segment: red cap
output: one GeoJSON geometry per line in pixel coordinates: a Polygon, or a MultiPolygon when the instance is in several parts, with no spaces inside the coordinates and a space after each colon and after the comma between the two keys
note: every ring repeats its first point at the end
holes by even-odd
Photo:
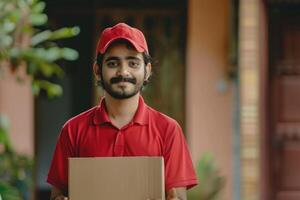
{"type": "Polygon", "coordinates": [[[104,30],[101,35],[97,45],[96,53],[104,54],[107,49],[111,43],[119,39],[124,39],[130,42],[138,52],[145,52],[149,54],[146,40],[142,32],[139,30],[128,25],[124,23],[119,23],[115,25],[115,26],[104,29],[104,30]]]}

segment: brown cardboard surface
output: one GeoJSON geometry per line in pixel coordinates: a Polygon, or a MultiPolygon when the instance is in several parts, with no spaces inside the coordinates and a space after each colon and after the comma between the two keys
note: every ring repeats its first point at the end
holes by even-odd
{"type": "Polygon", "coordinates": [[[129,200],[164,199],[164,163],[162,157],[105,157],[101,158],[69,158],[69,194],[70,200],[129,200]]]}

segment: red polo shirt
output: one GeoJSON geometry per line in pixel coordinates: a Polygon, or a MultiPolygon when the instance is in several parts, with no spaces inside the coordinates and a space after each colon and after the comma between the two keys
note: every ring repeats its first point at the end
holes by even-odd
{"type": "Polygon", "coordinates": [[[106,109],[104,98],[99,105],[70,119],[63,127],[59,136],[51,165],[48,176],[47,182],[56,187],[65,190],[68,188],[68,157],[102,157],[125,156],[163,156],[165,164],[165,182],[167,192],[170,188],[177,187],[185,187],[189,188],[197,184],[197,180],[186,142],[183,135],[180,127],[176,121],[161,113],[154,110],[145,104],[142,97],[140,97],[137,111],[132,121],[127,125],[120,129],[114,126],[109,119],[106,109]]]}

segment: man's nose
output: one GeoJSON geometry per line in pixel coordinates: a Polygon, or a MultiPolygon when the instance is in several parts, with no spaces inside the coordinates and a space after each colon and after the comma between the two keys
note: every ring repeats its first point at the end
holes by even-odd
{"type": "Polygon", "coordinates": [[[118,76],[124,76],[125,77],[129,75],[128,66],[126,62],[122,62],[119,67],[117,73],[118,76]]]}

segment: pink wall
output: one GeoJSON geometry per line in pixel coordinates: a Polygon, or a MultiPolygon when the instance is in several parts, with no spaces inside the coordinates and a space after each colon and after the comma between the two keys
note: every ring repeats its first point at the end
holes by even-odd
{"type": "Polygon", "coordinates": [[[31,92],[30,86],[28,80],[23,84],[17,83],[14,76],[7,72],[6,68],[4,68],[4,75],[1,70],[0,87],[0,113],[8,117],[10,124],[10,137],[14,147],[18,152],[23,153],[29,155],[33,155],[34,149],[34,137],[33,133],[34,129],[33,112],[34,112],[33,99],[31,92]]]}
{"type": "Polygon", "coordinates": [[[232,110],[231,106],[232,102],[231,86],[231,82],[227,80],[226,71],[228,67],[229,25],[229,0],[220,0],[216,1],[206,0],[189,0],[188,14],[187,47],[187,72],[186,76],[187,83],[186,88],[187,92],[186,101],[186,125],[187,135],[193,158],[196,163],[204,152],[208,152],[212,153],[218,165],[221,169],[221,174],[226,177],[226,187],[222,196],[224,200],[232,200],[232,117],[232,110]],[[217,85],[220,80],[226,80],[227,86],[227,90],[221,92],[217,89],[217,85]]]}

